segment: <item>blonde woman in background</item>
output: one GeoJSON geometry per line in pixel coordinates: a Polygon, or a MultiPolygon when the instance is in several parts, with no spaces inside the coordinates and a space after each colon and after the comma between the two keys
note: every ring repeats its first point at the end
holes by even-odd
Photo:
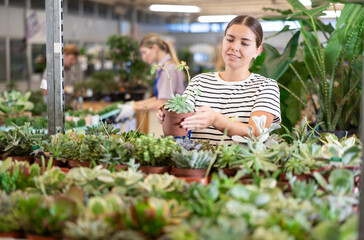
{"type": "MultiPolygon", "coordinates": [[[[172,80],[172,86],[173,94],[181,94],[185,91],[184,77],[183,73],[175,69],[179,62],[176,54],[174,49],[171,44],[165,41],[157,34],[152,33],[145,36],[141,41],[139,47],[142,57],[142,59],[150,65],[159,64],[166,68],[172,80]]],[[[154,97],[145,100],[139,101],[133,103],[132,107],[134,111],[143,110],[158,110],[158,107],[165,103],[169,99],[171,98],[171,93],[169,80],[166,72],[159,68],[156,72],[156,77],[154,81],[154,97]]]]}

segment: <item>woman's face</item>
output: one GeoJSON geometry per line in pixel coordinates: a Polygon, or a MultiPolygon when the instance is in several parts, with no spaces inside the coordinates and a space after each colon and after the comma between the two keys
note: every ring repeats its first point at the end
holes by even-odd
{"type": "Polygon", "coordinates": [[[257,49],[256,42],[256,37],[253,31],[248,27],[244,25],[240,24],[233,24],[227,31],[224,37],[222,45],[222,56],[226,66],[234,69],[238,68],[247,67],[249,68],[252,59],[257,57],[260,53],[262,51],[262,47],[260,45],[257,49]]]}
{"type": "Polygon", "coordinates": [[[158,47],[155,45],[151,46],[153,47],[140,47],[140,52],[142,56],[143,61],[144,61],[151,65],[154,63],[156,63],[158,61],[157,57],[158,47]]]}

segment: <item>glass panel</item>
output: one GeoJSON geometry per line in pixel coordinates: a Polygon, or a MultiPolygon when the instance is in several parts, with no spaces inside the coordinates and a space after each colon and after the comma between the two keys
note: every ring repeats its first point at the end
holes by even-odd
{"type": "Polygon", "coordinates": [[[20,7],[21,7],[25,8],[26,6],[26,1],[24,0],[9,0],[9,6],[20,7]]]}
{"type": "Polygon", "coordinates": [[[5,82],[6,80],[6,44],[5,39],[1,38],[0,39],[0,82],[5,82]]]}
{"type": "Polygon", "coordinates": [[[31,8],[34,9],[45,9],[45,0],[31,0],[31,8]]]}
{"type": "Polygon", "coordinates": [[[35,73],[40,73],[42,74],[46,66],[46,45],[44,44],[33,44],[32,47],[32,72],[35,73]]]}
{"type": "Polygon", "coordinates": [[[84,15],[87,16],[93,16],[94,14],[94,2],[88,1],[84,1],[83,4],[84,15]]]}
{"type": "Polygon", "coordinates": [[[10,41],[10,54],[11,74],[11,80],[26,80],[27,78],[27,72],[26,49],[26,45],[24,40],[12,39],[10,41]]]}
{"type": "Polygon", "coordinates": [[[98,13],[99,17],[103,18],[107,18],[108,14],[108,10],[109,6],[105,4],[99,4],[98,7],[98,13]]]}
{"type": "Polygon", "coordinates": [[[67,4],[68,9],[68,13],[71,14],[78,15],[79,13],[79,1],[77,0],[68,0],[68,6],[67,4]]]}

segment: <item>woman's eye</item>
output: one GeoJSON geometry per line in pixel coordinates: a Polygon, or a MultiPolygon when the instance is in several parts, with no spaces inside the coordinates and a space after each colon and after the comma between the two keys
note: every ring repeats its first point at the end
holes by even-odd
{"type": "Polygon", "coordinates": [[[242,42],[241,45],[245,46],[249,46],[249,44],[242,42]]]}
{"type": "Polygon", "coordinates": [[[227,39],[228,42],[233,42],[233,39],[227,39]]]}

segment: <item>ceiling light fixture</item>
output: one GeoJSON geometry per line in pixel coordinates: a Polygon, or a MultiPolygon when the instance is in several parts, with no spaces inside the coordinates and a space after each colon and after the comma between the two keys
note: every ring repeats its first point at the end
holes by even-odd
{"type": "Polygon", "coordinates": [[[192,13],[197,13],[201,11],[201,10],[199,7],[190,5],[173,5],[155,4],[151,4],[149,8],[150,11],[163,12],[173,12],[192,13]]]}
{"type": "Polygon", "coordinates": [[[204,23],[222,22],[230,22],[233,18],[237,16],[238,15],[210,15],[206,16],[199,16],[198,19],[199,22],[204,23]]]}

